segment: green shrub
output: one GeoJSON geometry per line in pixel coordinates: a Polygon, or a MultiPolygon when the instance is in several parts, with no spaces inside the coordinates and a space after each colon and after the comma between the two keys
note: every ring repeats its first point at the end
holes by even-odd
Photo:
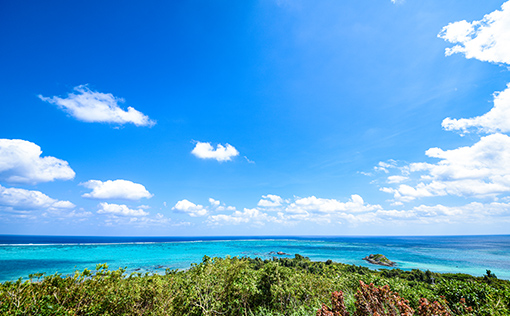
{"type": "Polygon", "coordinates": [[[492,273],[480,278],[458,274],[440,274],[419,270],[405,271],[397,269],[376,271],[363,267],[332,262],[313,262],[305,257],[297,255],[293,258],[274,258],[270,260],[243,258],[210,258],[205,256],[201,262],[193,265],[186,271],[168,270],[162,275],[136,273],[126,274],[125,269],[109,270],[107,264],[99,264],[94,271],[86,270],[69,275],[52,275],[34,274],[27,280],[18,280],[0,284],[0,315],[228,315],[292,315],[296,316],[314,315],[324,302],[328,301],[332,292],[342,291],[345,311],[353,314],[359,306],[360,294],[356,294],[360,288],[360,280],[379,288],[390,288],[412,308],[418,312],[421,308],[438,308],[434,302],[444,302],[454,315],[510,315],[510,282],[494,278],[492,273]]]}

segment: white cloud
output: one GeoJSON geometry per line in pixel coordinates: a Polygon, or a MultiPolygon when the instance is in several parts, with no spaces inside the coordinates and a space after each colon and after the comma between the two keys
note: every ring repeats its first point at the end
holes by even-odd
{"type": "Polygon", "coordinates": [[[371,211],[382,208],[378,205],[374,205],[366,204],[361,196],[357,195],[352,195],[350,200],[347,202],[341,202],[335,199],[324,199],[313,196],[305,198],[299,198],[289,205],[285,210],[286,212],[295,213],[320,213],[324,214],[342,212],[357,213],[371,211]]]}
{"type": "Polygon", "coordinates": [[[256,163],[248,158],[246,157],[248,156],[244,156],[244,157],[248,163],[253,164],[254,164],[256,163]]]}
{"type": "Polygon", "coordinates": [[[382,171],[386,173],[389,173],[389,169],[392,169],[397,167],[397,162],[394,160],[390,160],[387,162],[379,162],[377,166],[374,167],[374,170],[377,171],[382,171]]]}
{"type": "Polygon", "coordinates": [[[96,213],[103,214],[115,215],[126,216],[145,216],[149,215],[149,213],[144,211],[142,208],[136,209],[138,210],[132,209],[125,205],[114,204],[111,204],[104,202],[103,202],[99,204],[100,209],[96,213]]]}
{"type": "Polygon", "coordinates": [[[41,157],[42,152],[39,146],[31,142],[18,139],[0,139],[0,180],[4,180],[10,183],[28,183],[32,184],[57,180],[69,180],[74,178],[75,172],[71,169],[66,161],[49,156],[41,157]]]}
{"type": "Polygon", "coordinates": [[[231,206],[226,206],[225,203],[221,203],[220,201],[209,198],[209,201],[211,205],[208,211],[235,211],[236,209],[235,207],[231,206]]]}
{"type": "Polygon", "coordinates": [[[311,221],[324,224],[332,222],[343,220],[353,223],[372,221],[367,213],[382,209],[379,205],[372,205],[366,204],[361,196],[353,194],[348,202],[342,202],[335,199],[330,199],[318,198],[314,196],[303,198],[296,198],[296,200],[283,208],[283,221],[311,221]]]}
{"type": "Polygon", "coordinates": [[[269,222],[283,224],[294,224],[298,222],[315,222],[325,224],[329,223],[333,221],[346,220],[352,223],[361,223],[375,220],[375,212],[382,210],[382,206],[366,204],[360,195],[352,195],[350,200],[346,202],[341,202],[334,199],[324,199],[313,196],[305,198],[295,198],[294,201],[281,199],[279,196],[269,194],[264,196],[259,202],[259,208],[246,208],[242,211],[235,211],[230,214],[212,215],[208,217],[207,222],[213,225],[234,224],[254,224],[259,226],[269,222]],[[276,216],[271,216],[266,212],[276,213],[276,216]]]}
{"type": "Polygon", "coordinates": [[[510,215],[510,204],[497,202],[487,203],[472,202],[468,204],[459,206],[445,206],[440,204],[431,206],[426,205],[422,205],[412,208],[408,213],[412,215],[413,219],[425,224],[436,223],[476,223],[481,224],[501,222],[508,222],[510,215]]]}
{"type": "Polygon", "coordinates": [[[111,227],[112,226],[127,226],[141,228],[146,228],[158,226],[160,227],[179,226],[189,226],[192,224],[189,222],[173,222],[171,218],[167,217],[160,213],[158,213],[151,217],[148,213],[142,216],[138,216],[130,214],[126,214],[125,216],[116,216],[114,213],[112,216],[108,216],[104,218],[104,223],[103,225],[111,227]]]}
{"type": "Polygon", "coordinates": [[[129,224],[141,227],[154,226],[159,226],[163,225],[167,226],[169,225],[173,226],[177,226],[180,224],[172,224],[171,222],[171,218],[166,217],[162,214],[161,213],[157,213],[154,217],[138,217],[130,218],[129,223],[129,224]]]}
{"type": "Polygon", "coordinates": [[[414,186],[401,184],[398,188],[381,188],[382,191],[394,194],[395,199],[405,202],[424,197],[452,195],[468,197],[495,197],[501,194],[510,192],[510,137],[503,134],[493,134],[481,138],[479,142],[470,147],[462,147],[446,151],[439,148],[432,148],[426,151],[426,156],[441,159],[437,164],[424,163],[413,163],[408,166],[411,173],[421,173],[420,182],[414,186]]]}
{"type": "MultiPolygon", "coordinates": [[[[365,202],[361,196],[354,194],[346,203],[335,199],[318,198],[313,196],[303,198],[283,199],[280,206],[275,206],[273,210],[265,207],[245,208],[241,211],[233,209],[231,213],[221,214],[211,214],[211,210],[186,200],[179,201],[174,209],[193,214],[199,212],[207,216],[205,223],[212,226],[235,225],[243,225],[262,226],[267,224],[290,225],[313,222],[323,225],[332,225],[345,224],[353,226],[376,224],[381,225],[404,225],[408,223],[423,224],[492,222],[510,221],[510,203],[493,203],[485,204],[474,202],[466,205],[456,206],[445,206],[440,204],[431,206],[422,205],[407,209],[398,210],[394,209],[385,209],[379,205],[372,205],[365,202]]],[[[211,204],[217,205],[217,203],[211,202],[211,204]]]]}
{"type": "Polygon", "coordinates": [[[400,183],[405,181],[409,178],[406,176],[395,175],[393,176],[389,176],[387,182],[390,183],[400,183]]]}
{"type": "MultiPolygon", "coordinates": [[[[456,207],[449,207],[439,204],[434,206],[422,205],[413,208],[411,213],[415,216],[423,217],[428,218],[436,218],[439,216],[461,216],[464,212],[462,208],[456,207]]],[[[474,203],[480,205],[482,203],[474,203]]]]}
{"type": "Polygon", "coordinates": [[[64,209],[74,208],[75,206],[74,204],[69,201],[58,201],[52,204],[52,208],[58,208],[56,209],[66,208],[64,209]]]}
{"type": "Polygon", "coordinates": [[[202,142],[197,142],[195,147],[191,153],[197,157],[203,159],[215,159],[220,162],[227,161],[231,161],[233,157],[238,156],[239,152],[235,148],[229,144],[224,145],[218,144],[216,149],[213,148],[210,143],[202,142]]]}
{"type": "Polygon", "coordinates": [[[68,201],[61,201],[51,198],[39,191],[29,190],[17,188],[5,188],[0,185],[0,206],[7,207],[14,210],[30,210],[53,209],[71,209],[75,207],[75,205],[68,201]]]}
{"type": "Polygon", "coordinates": [[[118,179],[120,180],[110,180],[103,182],[99,180],[90,180],[86,182],[80,184],[87,188],[92,189],[92,192],[83,194],[82,196],[87,198],[100,199],[117,199],[138,200],[142,198],[150,198],[153,196],[143,185],[126,180],[118,179]]]}
{"type": "Polygon", "coordinates": [[[216,207],[220,206],[220,201],[216,200],[212,198],[209,198],[209,201],[211,205],[216,207]]]}
{"type": "Polygon", "coordinates": [[[185,199],[184,200],[178,201],[174,207],[171,209],[186,213],[192,217],[197,217],[204,216],[208,214],[208,210],[201,205],[197,205],[185,199]]]}
{"type": "Polygon", "coordinates": [[[457,53],[463,53],[468,59],[473,58],[484,61],[510,64],[510,1],[506,1],[502,6],[502,10],[497,10],[484,16],[482,20],[478,21],[468,22],[464,20],[462,21],[451,23],[443,28],[438,37],[456,45],[450,48],[447,48],[445,52],[447,56],[457,53]]]}
{"type": "Polygon", "coordinates": [[[77,119],[86,122],[98,122],[124,124],[128,123],[132,123],[138,126],[152,126],[156,123],[147,116],[131,107],[128,107],[127,111],[119,107],[118,103],[122,103],[125,101],[121,98],[118,98],[109,93],[102,93],[90,90],[86,85],[81,85],[74,88],[75,93],[69,93],[66,99],[55,96],[50,98],[39,95],[41,100],[54,104],[77,119]]]}
{"type": "Polygon", "coordinates": [[[222,205],[220,206],[219,206],[214,210],[217,211],[235,211],[236,209],[236,208],[232,206],[228,206],[222,205]]]}
{"type": "Polygon", "coordinates": [[[272,217],[265,213],[255,208],[251,209],[245,208],[242,212],[236,210],[230,215],[222,215],[224,214],[217,215],[213,215],[208,217],[208,223],[213,225],[230,224],[236,225],[244,223],[252,223],[258,225],[263,225],[267,222],[276,220],[276,218],[272,217]]]}
{"type": "Polygon", "coordinates": [[[263,207],[274,207],[281,206],[283,202],[283,200],[280,196],[268,194],[269,195],[263,195],[261,200],[259,201],[257,205],[263,207]]]}
{"type": "MultiPolygon", "coordinates": [[[[372,205],[365,202],[361,196],[353,194],[348,201],[344,202],[334,199],[319,198],[312,196],[303,198],[283,199],[281,205],[269,210],[265,207],[245,208],[241,211],[234,210],[230,213],[222,214],[212,214],[208,211],[205,223],[213,226],[232,225],[245,225],[260,226],[268,224],[293,225],[314,222],[321,225],[331,225],[346,224],[350,226],[369,225],[373,224],[384,225],[405,225],[409,223],[419,224],[458,223],[483,223],[510,222],[510,203],[503,203],[495,202],[486,204],[475,202],[459,206],[446,206],[439,204],[431,206],[425,205],[416,206],[409,209],[385,209],[379,205],[372,205]]],[[[192,212],[204,210],[202,206],[183,200],[180,208],[192,212]]]]}
{"type": "Polygon", "coordinates": [[[51,208],[41,215],[44,218],[51,218],[56,219],[62,221],[69,221],[76,223],[82,222],[87,220],[94,215],[90,212],[81,210],[79,211],[73,210],[69,212],[69,210],[51,208]]]}
{"type": "Polygon", "coordinates": [[[477,117],[466,119],[456,119],[446,118],[442,123],[443,128],[448,131],[459,130],[463,133],[467,133],[470,132],[470,128],[477,128],[478,132],[487,133],[503,132],[506,133],[510,132],[510,84],[508,84],[506,89],[499,93],[494,93],[494,107],[487,113],[477,117]]]}
{"type": "Polygon", "coordinates": [[[198,217],[207,215],[213,212],[236,211],[236,208],[232,206],[227,206],[219,201],[209,197],[210,206],[205,206],[193,203],[185,199],[177,202],[175,206],[171,209],[181,212],[186,213],[190,216],[194,217],[198,217]]]}

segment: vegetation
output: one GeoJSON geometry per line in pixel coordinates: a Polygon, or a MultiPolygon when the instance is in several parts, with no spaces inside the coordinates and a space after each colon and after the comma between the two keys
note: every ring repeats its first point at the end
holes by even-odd
{"type": "Polygon", "coordinates": [[[377,264],[391,267],[396,265],[395,262],[393,262],[386,258],[384,255],[380,254],[370,254],[370,255],[362,259],[374,264],[377,264]]]}
{"type": "Polygon", "coordinates": [[[463,274],[441,274],[419,270],[405,271],[398,269],[375,271],[364,267],[331,262],[314,262],[297,254],[294,259],[284,258],[274,258],[270,260],[243,258],[210,258],[205,256],[200,264],[193,264],[187,271],[167,270],[165,275],[135,273],[128,275],[124,269],[109,270],[106,264],[99,264],[95,271],[86,270],[70,275],[31,275],[29,279],[0,284],[0,315],[246,315],[291,315],[295,316],[308,315],[328,316],[363,315],[510,315],[510,282],[498,279],[489,269],[484,277],[475,277],[463,274]],[[326,306],[326,302],[332,302],[331,307],[326,306]]]}

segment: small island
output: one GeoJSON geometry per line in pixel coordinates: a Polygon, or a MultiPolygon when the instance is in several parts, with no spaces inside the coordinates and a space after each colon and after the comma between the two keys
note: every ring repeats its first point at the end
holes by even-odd
{"type": "Polygon", "coordinates": [[[275,254],[280,255],[291,255],[282,251],[274,252],[276,251],[272,251],[268,254],[273,255],[275,254]]]}
{"type": "Polygon", "coordinates": [[[362,259],[368,261],[369,263],[386,266],[391,267],[397,266],[396,265],[396,263],[392,261],[391,261],[383,255],[381,254],[370,254],[370,255],[362,259]]]}

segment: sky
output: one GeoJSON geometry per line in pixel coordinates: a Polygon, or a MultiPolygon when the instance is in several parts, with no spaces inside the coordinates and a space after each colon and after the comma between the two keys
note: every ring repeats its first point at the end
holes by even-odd
{"type": "Polygon", "coordinates": [[[147,1],[1,1],[0,7],[0,234],[122,236],[411,235],[454,235],[509,234],[510,214],[510,0],[369,0],[147,1]]]}

